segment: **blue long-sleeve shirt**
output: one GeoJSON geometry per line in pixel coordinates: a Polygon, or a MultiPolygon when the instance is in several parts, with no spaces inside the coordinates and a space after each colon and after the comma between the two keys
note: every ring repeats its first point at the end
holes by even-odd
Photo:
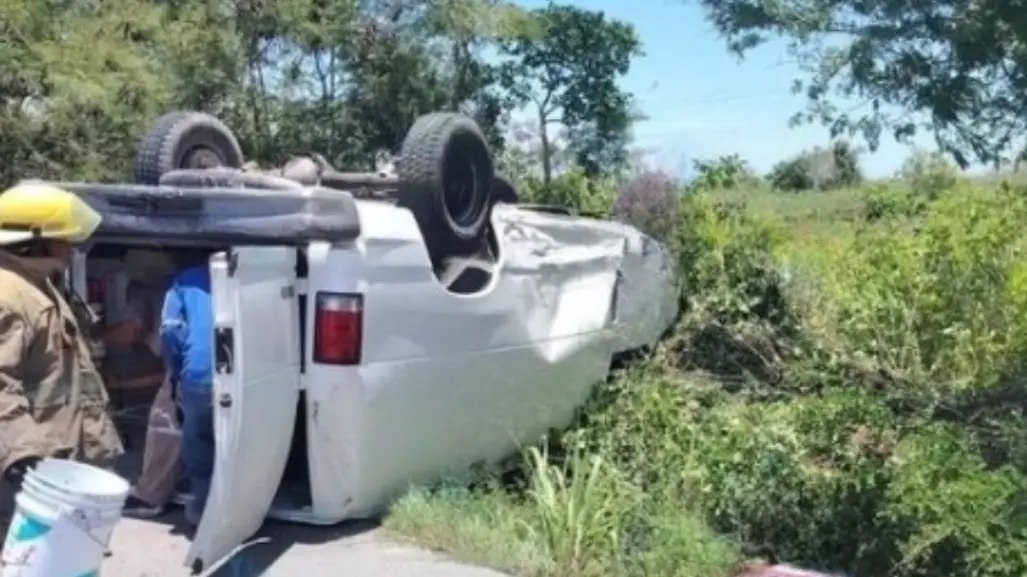
{"type": "Polygon", "coordinates": [[[172,379],[182,388],[211,389],[213,380],[213,314],[211,300],[209,271],[205,265],[182,270],[172,281],[165,295],[160,328],[164,361],[172,379]]]}

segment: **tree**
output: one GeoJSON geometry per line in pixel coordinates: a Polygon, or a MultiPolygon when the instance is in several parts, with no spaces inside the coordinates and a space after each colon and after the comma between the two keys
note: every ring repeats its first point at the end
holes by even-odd
{"type": "Polygon", "coordinates": [[[771,185],[778,190],[793,192],[813,190],[828,190],[859,185],[864,178],[860,164],[860,151],[842,139],[831,144],[830,148],[817,147],[803,152],[792,158],[781,161],[774,166],[767,178],[771,185]]]}
{"type": "Polygon", "coordinates": [[[577,126],[567,127],[566,133],[568,150],[587,176],[592,178],[605,174],[613,173],[627,164],[630,156],[629,146],[632,142],[631,127],[635,122],[646,119],[642,114],[630,114],[628,108],[631,99],[629,94],[612,95],[600,110],[595,120],[581,123],[577,126]]]}
{"type": "Polygon", "coordinates": [[[518,105],[531,105],[538,122],[544,183],[551,182],[553,173],[551,153],[554,136],[550,129],[554,125],[563,125],[580,164],[589,173],[599,173],[607,159],[626,159],[627,132],[632,120],[631,97],[617,86],[618,79],[629,71],[632,58],[640,54],[640,42],[631,24],[607,18],[604,13],[568,6],[552,4],[530,12],[518,31],[500,44],[500,53],[506,58],[499,68],[500,81],[518,105]]]}
{"type": "Polygon", "coordinates": [[[113,0],[63,3],[0,0],[0,28],[4,33],[0,57],[0,185],[22,178],[126,179],[138,137],[159,114],[175,108],[198,109],[220,116],[237,133],[247,159],[265,165],[280,163],[291,155],[317,151],[341,168],[371,169],[381,151],[395,150],[416,116],[439,110],[461,110],[474,116],[499,152],[507,107],[493,67],[481,55],[522,11],[502,0],[214,0],[113,0]]]}
{"type": "Polygon", "coordinates": [[[727,40],[731,49],[742,54],[772,37],[783,37],[808,77],[797,82],[796,89],[805,92],[810,106],[796,121],[821,121],[830,127],[833,136],[848,132],[862,134],[874,150],[882,133],[890,130],[899,141],[906,140],[922,127],[931,131],[941,149],[964,167],[974,160],[996,164],[1008,156],[1027,127],[1027,13],[1020,2],[991,0],[700,0],[713,24],[727,40]],[[863,112],[831,103],[832,94],[859,99],[863,112]],[[902,111],[897,114],[886,112],[895,106],[902,111]]]}
{"type": "Polygon", "coordinates": [[[498,68],[483,55],[501,39],[523,28],[524,11],[507,0],[119,0],[56,3],[22,0],[0,0],[0,140],[0,186],[21,178],[121,180],[127,178],[138,138],[157,116],[172,109],[198,109],[220,116],[238,137],[247,160],[266,166],[281,163],[291,155],[319,152],[340,169],[372,169],[384,153],[396,150],[416,116],[440,110],[460,110],[475,118],[499,155],[504,145],[504,128],[513,105],[509,92],[499,83],[498,68]]]}
{"type": "Polygon", "coordinates": [[[160,34],[160,9],[134,0],[113,0],[100,3],[67,3],[58,11],[49,3],[30,0],[1,0],[0,5],[0,28],[3,34],[0,51],[0,179],[4,185],[20,178],[43,177],[58,179],[80,178],[99,179],[114,177],[126,171],[132,157],[134,145],[150,113],[166,105],[168,98],[162,66],[148,56],[160,34]]]}

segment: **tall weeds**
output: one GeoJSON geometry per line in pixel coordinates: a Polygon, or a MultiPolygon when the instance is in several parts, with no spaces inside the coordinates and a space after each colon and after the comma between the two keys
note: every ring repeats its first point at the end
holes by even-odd
{"type": "Polygon", "coordinates": [[[527,490],[499,489],[508,514],[518,516],[521,535],[550,562],[541,575],[624,575],[713,577],[732,572],[745,545],[767,547],[791,562],[862,577],[1020,577],[1027,574],[1027,423],[1023,421],[1027,340],[1027,193],[1014,187],[974,185],[950,176],[933,178],[918,171],[910,182],[878,186],[862,197],[871,211],[808,212],[792,196],[781,212],[754,211],[737,197],[716,191],[683,196],[669,240],[677,256],[683,316],[674,333],[647,360],[617,375],[599,389],[580,422],[551,452],[530,448],[525,459],[527,490]],[[815,226],[792,226],[799,213],[824,219],[815,226]]]}

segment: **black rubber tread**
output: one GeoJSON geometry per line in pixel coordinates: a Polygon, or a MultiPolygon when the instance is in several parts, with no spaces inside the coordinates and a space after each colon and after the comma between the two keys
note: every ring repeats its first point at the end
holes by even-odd
{"type": "Polygon", "coordinates": [[[189,111],[174,111],[161,116],[139,142],[133,169],[134,181],[139,184],[156,185],[164,174],[182,168],[183,155],[196,147],[201,146],[216,153],[220,166],[240,168],[244,161],[240,145],[231,130],[215,117],[204,113],[189,111]]]}
{"type": "Polygon", "coordinates": [[[160,116],[138,142],[133,167],[133,179],[136,184],[143,184],[152,185],[158,183],[160,175],[151,175],[151,167],[159,163],[159,159],[163,145],[164,135],[168,134],[174,127],[184,121],[189,115],[190,111],[173,111],[160,116]]]}
{"type": "Polygon", "coordinates": [[[247,188],[271,190],[281,190],[302,189],[303,185],[295,181],[278,176],[256,172],[248,172],[232,168],[215,168],[213,169],[187,169],[175,170],[164,174],[159,181],[160,185],[190,188],[247,188]]]}
{"type": "Polygon", "coordinates": [[[419,117],[409,129],[401,147],[400,153],[394,160],[394,167],[400,182],[398,204],[409,209],[415,218],[424,238],[428,253],[436,267],[448,257],[465,251],[463,236],[454,234],[445,225],[444,208],[440,209],[440,200],[444,195],[441,166],[436,157],[445,148],[439,147],[434,151],[427,148],[438,139],[431,136],[437,134],[452,113],[431,113],[419,117]]]}
{"type": "MultiPolygon", "coordinates": [[[[487,158],[486,174],[494,174],[487,142],[480,129],[472,119],[460,113],[439,112],[428,114],[418,118],[408,132],[396,162],[396,171],[402,184],[407,184],[406,190],[420,189],[412,192],[418,196],[430,198],[442,217],[447,218],[444,203],[445,154],[453,138],[462,135],[470,138],[469,142],[477,145],[487,158]]],[[[479,217],[473,224],[462,226],[452,221],[453,234],[465,238],[473,238],[479,235],[483,215],[479,213],[479,217]]],[[[484,189],[485,193],[479,200],[480,207],[487,207],[491,191],[491,178],[485,179],[485,174],[478,173],[478,185],[489,183],[484,189]]]]}
{"type": "Polygon", "coordinates": [[[494,203],[515,204],[519,203],[519,197],[516,188],[510,179],[503,175],[496,174],[493,179],[492,190],[492,200],[494,203]]]}
{"type": "Polygon", "coordinates": [[[437,123],[440,119],[457,113],[447,112],[433,112],[418,116],[408,130],[404,138],[404,143],[408,140],[421,138],[421,134],[427,129],[429,129],[437,123]]]}
{"type": "Polygon", "coordinates": [[[476,123],[467,116],[457,113],[433,113],[418,118],[408,132],[395,163],[399,184],[398,204],[411,210],[420,228],[433,260],[438,261],[447,256],[474,251],[480,245],[491,211],[491,186],[494,169],[487,142],[476,123]],[[478,195],[473,219],[463,223],[456,222],[449,213],[445,204],[446,157],[453,146],[470,147],[471,162],[476,163],[475,178],[478,195]]]}

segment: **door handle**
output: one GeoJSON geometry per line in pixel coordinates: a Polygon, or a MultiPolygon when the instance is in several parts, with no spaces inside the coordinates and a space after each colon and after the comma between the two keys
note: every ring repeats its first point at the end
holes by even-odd
{"type": "Polygon", "coordinates": [[[232,327],[216,327],[214,332],[215,356],[215,370],[217,374],[230,374],[233,372],[234,350],[234,332],[232,327]]]}

